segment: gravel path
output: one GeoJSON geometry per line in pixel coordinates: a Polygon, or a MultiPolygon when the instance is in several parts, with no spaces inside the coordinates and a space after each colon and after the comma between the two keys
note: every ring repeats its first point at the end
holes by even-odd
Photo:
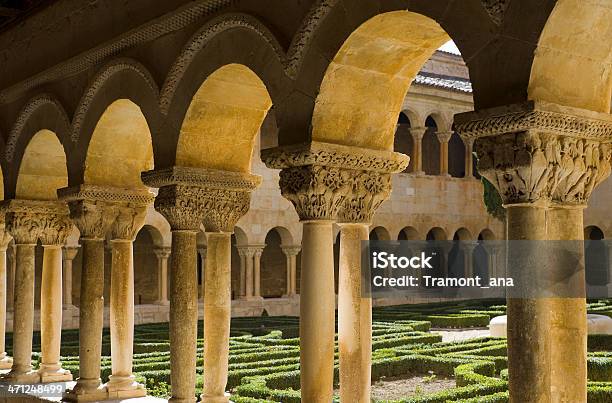
{"type": "Polygon", "coordinates": [[[406,378],[388,378],[377,381],[372,386],[372,399],[378,401],[395,400],[419,396],[455,387],[455,380],[451,378],[439,378],[434,375],[430,376],[417,376],[406,378]]]}
{"type": "Polygon", "coordinates": [[[440,330],[432,329],[431,333],[437,333],[442,335],[443,342],[457,341],[470,339],[477,338],[486,337],[490,335],[489,330],[487,329],[480,329],[458,330],[440,330]]]}

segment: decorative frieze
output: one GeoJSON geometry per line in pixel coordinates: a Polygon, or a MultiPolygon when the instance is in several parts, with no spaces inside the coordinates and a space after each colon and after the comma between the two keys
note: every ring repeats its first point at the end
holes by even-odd
{"type": "Polygon", "coordinates": [[[282,195],[292,202],[301,220],[370,220],[375,210],[390,193],[390,173],[402,171],[408,164],[409,158],[405,155],[388,151],[373,150],[334,144],[314,142],[309,144],[281,147],[262,151],[262,158],[268,167],[282,170],[280,174],[280,186],[282,195]]]}
{"type": "Polygon", "coordinates": [[[505,204],[528,203],[553,203],[577,205],[585,205],[595,187],[610,175],[611,167],[610,162],[612,150],[612,119],[607,115],[585,111],[583,116],[576,115],[576,110],[553,105],[530,102],[505,108],[505,116],[502,108],[479,112],[457,115],[456,129],[465,140],[475,139],[474,148],[479,158],[478,167],[479,173],[488,179],[498,190],[505,204]]]}

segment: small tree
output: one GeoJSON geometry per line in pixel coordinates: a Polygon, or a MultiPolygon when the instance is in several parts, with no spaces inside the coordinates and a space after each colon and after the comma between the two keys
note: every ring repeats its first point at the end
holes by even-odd
{"type": "Polygon", "coordinates": [[[494,217],[502,221],[505,221],[506,212],[504,208],[502,199],[497,190],[492,183],[488,181],[485,177],[480,177],[483,184],[483,197],[486,208],[488,213],[494,217]]]}

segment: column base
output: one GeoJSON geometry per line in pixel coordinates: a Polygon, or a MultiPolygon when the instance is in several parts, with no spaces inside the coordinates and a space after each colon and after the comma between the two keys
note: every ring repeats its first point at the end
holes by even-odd
{"type": "Polygon", "coordinates": [[[7,356],[6,353],[2,353],[0,356],[0,370],[5,369],[11,369],[13,364],[13,360],[12,357],[7,356]]]}
{"type": "Polygon", "coordinates": [[[100,379],[83,379],[79,378],[73,389],[67,391],[63,396],[63,400],[74,402],[89,402],[103,400],[107,400],[108,393],[105,385],[102,385],[100,379]]]}
{"type": "Polygon", "coordinates": [[[144,385],[137,383],[133,375],[128,377],[111,375],[108,382],[105,384],[108,394],[108,398],[117,400],[120,399],[124,399],[142,397],[146,396],[146,390],[144,385]]]}
{"type": "Polygon", "coordinates": [[[167,300],[165,301],[156,301],[155,304],[158,305],[165,306],[169,306],[169,301],[167,300]]]}
{"type": "MultiPolygon", "coordinates": [[[[55,369],[49,368],[42,368],[38,370],[40,377],[40,383],[65,382],[72,381],[73,377],[70,371],[60,368],[55,369]]],[[[43,364],[40,365],[43,366],[43,364]]]]}
{"type": "Polygon", "coordinates": [[[15,372],[11,371],[2,376],[1,380],[5,382],[13,383],[26,384],[34,384],[39,382],[40,377],[37,371],[31,370],[27,372],[15,372]]]}
{"type": "Polygon", "coordinates": [[[193,399],[189,398],[186,399],[180,398],[171,397],[168,401],[170,403],[194,403],[196,402],[196,398],[194,397],[193,399]]]}
{"type": "Polygon", "coordinates": [[[262,301],[263,299],[263,297],[259,296],[242,296],[237,299],[244,301],[262,301]]]}
{"type": "Polygon", "coordinates": [[[230,402],[229,397],[230,399],[230,394],[225,392],[223,396],[206,396],[203,394],[200,395],[200,402],[203,403],[226,403],[230,402]]]}

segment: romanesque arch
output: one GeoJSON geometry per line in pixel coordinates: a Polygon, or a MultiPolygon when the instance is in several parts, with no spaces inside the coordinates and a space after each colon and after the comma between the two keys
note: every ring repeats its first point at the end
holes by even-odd
{"type": "Polygon", "coordinates": [[[399,232],[397,240],[421,240],[422,238],[417,229],[413,227],[409,226],[404,228],[399,232]]]}

